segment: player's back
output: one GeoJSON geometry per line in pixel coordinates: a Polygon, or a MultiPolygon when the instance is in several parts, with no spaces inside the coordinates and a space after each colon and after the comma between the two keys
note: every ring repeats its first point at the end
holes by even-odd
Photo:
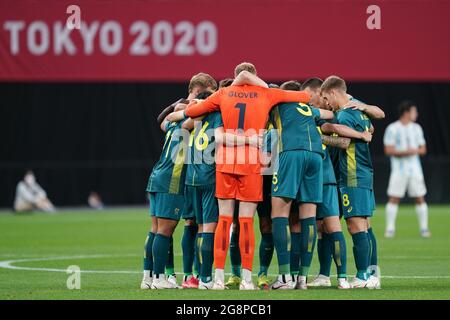
{"type": "MultiPolygon", "coordinates": [[[[357,187],[372,189],[373,187],[373,167],[368,143],[362,140],[352,139],[349,147],[345,150],[340,150],[339,163],[340,161],[340,186],[357,187]]],[[[339,123],[347,126],[359,132],[368,131],[371,126],[370,118],[364,113],[359,110],[355,110],[348,108],[338,112],[337,118],[339,123]]]]}
{"type": "Polygon", "coordinates": [[[232,86],[224,88],[222,100],[220,107],[225,131],[226,129],[256,130],[265,129],[268,118],[268,114],[272,106],[272,101],[268,93],[269,89],[257,86],[243,85],[245,86],[232,86]]]}
{"type": "Polygon", "coordinates": [[[147,192],[156,192],[178,194],[183,194],[186,172],[185,158],[186,156],[186,147],[182,144],[186,144],[185,137],[181,128],[183,122],[176,123],[168,123],[166,128],[167,130],[165,140],[160,158],[154,167],[150,176],[147,188],[147,192]]]}
{"type": "Polygon", "coordinates": [[[294,150],[304,150],[318,153],[323,156],[322,144],[319,132],[316,126],[316,121],[320,116],[320,111],[306,104],[300,103],[284,103],[275,107],[271,114],[271,119],[278,133],[279,142],[278,143],[278,148],[279,152],[294,150]]]}
{"type": "MultiPolygon", "coordinates": [[[[231,86],[223,89],[220,107],[223,123],[224,131],[231,130],[233,133],[250,135],[259,134],[259,131],[265,129],[268,119],[268,114],[273,105],[272,99],[269,94],[269,89],[257,86],[243,85],[245,86],[231,86]]],[[[219,148],[217,154],[218,161],[217,166],[218,171],[237,174],[244,174],[259,173],[261,168],[259,151],[256,147],[246,146],[219,148]]]]}

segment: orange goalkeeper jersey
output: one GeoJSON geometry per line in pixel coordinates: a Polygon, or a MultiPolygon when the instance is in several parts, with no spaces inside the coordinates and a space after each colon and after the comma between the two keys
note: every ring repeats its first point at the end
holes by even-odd
{"type": "MultiPolygon", "coordinates": [[[[265,88],[257,86],[243,85],[245,86],[232,86],[220,89],[205,100],[199,103],[189,106],[184,113],[193,119],[201,115],[215,111],[220,110],[222,117],[225,132],[230,129],[232,133],[237,133],[239,128],[240,134],[250,135],[258,133],[266,128],[269,113],[272,107],[279,103],[286,102],[300,102],[305,103],[309,102],[310,97],[308,93],[301,91],[289,91],[272,88],[265,88]]],[[[241,175],[246,175],[260,172],[261,167],[259,155],[259,149],[246,145],[244,146],[219,146],[216,155],[216,170],[221,172],[230,173],[241,175]]]]}

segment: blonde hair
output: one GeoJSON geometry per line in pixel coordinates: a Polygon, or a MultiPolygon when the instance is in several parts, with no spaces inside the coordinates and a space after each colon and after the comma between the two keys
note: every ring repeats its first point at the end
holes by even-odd
{"type": "Polygon", "coordinates": [[[194,88],[200,88],[200,90],[204,90],[211,89],[214,91],[218,90],[217,89],[217,84],[214,78],[209,75],[210,74],[202,73],[202,72],[193,76],[190,81],[189,86],[189,93],[193,92],[194,88]]]}

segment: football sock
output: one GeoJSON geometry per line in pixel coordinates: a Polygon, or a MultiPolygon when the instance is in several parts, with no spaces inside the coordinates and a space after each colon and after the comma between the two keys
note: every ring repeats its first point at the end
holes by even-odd
{"type": "Polygon", "coordinates": [[[155,233],[149,232],[145,242],[144,249],[144,250],[143,271],[153,271],[153,261],[152,250],[153,242],[155,237],[155,233]]]}
{"type": "Polygon", "coordinates": [[[154,238],[153,244],[152,251],[154,262],[154,274],[158,275],[163,274],[168,258],[168,254],[170,242],[170,237],[167,237],[161,234],[157,234],[154,238]]]}
{"type": "Polygon", "coordinates": [[[279,274],[282,275],[290,273],[290,251],[291,243],[289,227],[288,218],[282,217],[277,217],[272,219],[272,227],[273,239],[276,250],[278,260],[279,274]]]}
{"type": "Polygon", "coordinates": [[[421,231],[426,230],[428,230],[428,207],[426,203],[422,203],[415,206],[416,211],[419,223],[419,226],[421,231]]]}
{"type": "Polygon", "coordinates": [[[398,209],[398,204],[393,204],[395,203],[388,202],[386,205],[386,231],[395,231],[395,225],[398,209]]]}
{"type": "Polygon", "coordinates": [[[300,266],[300,248],[301,234],[298,232],[291,232],[291,240],[290,261],[290,273],[293,275],[298,275],[300,266]]]}
{"type": "Polygon", "coordinates": [[[337,268],[338,278],[347,278],[347,268],[346,261],[347,263],[346,243],[344,235],[342,231],[338,232],[334,232],[328,235],[329,239],[329,246],[331,249],[332,255],[337,268]]]}
{"type": "Polygon", "coordinates": [[[300,274],[302,276],[307,276],[311,265],[315,244],[317,235],[316,222],[315,216],[310,218],[300,219],[301,229],[302,230],[301,234],[300,255],[301,259],[300,274]]]}
{"type": "Polygon", "coordinates": [[[226,260],[230,237],[229,238],[230,228],[233,220],[232,216],[219,215],[219,218],[215,234],[214,241],[214,265],[216,269],[224,269],[226,260]]]}
{"type": "Polygon", "coordinates": [[[200,278],[202,282],[206,283],[212,280],[212,275],[213,254],[214,242],[214,233],[202,233],[201,243],[200,241],[199,259],[201,268],[200,271],[200,278]]]}
{"type": "Polygon", "coordinates": [[[166,275],[171,275],[175,274],[174,269],[174,261],[173,242],[173,236],[171,236],[170,239],[168,253],[168,258],[166,264],[165,271],[166,275]]]}
{"type": "Polygon", "coordinates": [[[237,232],[232,232],[231,234],[230,247],[230,257],[232,270],[232,274],[239,277],[241,276],[241,258],[239,244],[239,233],[237,232]]]}
{"type": "Polygon", "coordinates": [[[369,239],[368,235],[366,231],[362,231],[352,235],[353,245],[353,251],[357,272],[356,277],[362,280],[367,280],[367,272],[369,260],[370,252],[370,248],[369,239]]]}
{"type": "Polygon", "coordinates": [[[242,263],[242,268],[247,270],[252,271],[255,243],[253,217],[239,217],[240,230],[239,243],[241,255],[242,263]]]}
{"type": "Polygon", "coordinates": [[[372,266],[376,266],[377,264],[377,243],[376,238],[371,227],[368,230],[368,236],[371,248],[370,253],[369,265],[372,266]]]}
{"type": "Polygon", "coordinates": [[[183,266],[183,271],[185,275],[192,275],[192,269],[194,260],[195,252],[195,241],[197,233],[198,227],[197,225],[190,225],[188,226],[184,226],[184,230],[182,238],[182,242],[183,266]]]}
{"type": "Polygon", "coordinates": [[[322,239],[319,238],[317,242],[317,250],[320,267],[319,275],[320,274],[329,277],[331,268],[332,256],[331,246],[332,244],[330,240],[330,234],[323,232],[322,235],[322,239]]]}
{"type": "Polygon", "coordinates": [[[268,270],[272,259],[274,248],[274,243],[273,234],[271,233],[262,233],[261,235],[261,239],[259,248],[260,270],[258,274],[258,276],[265,275],[267,276],[268,270]]]}
{"type": "Polygon", "coordinates": [[[200,257],[201,251],[200,253],[201,248],[203,233],[199,233],[197,232],[195,243],[194,258],[194,269],[193,274],[198,277],[200,273],[201,269],[201,262],[200,257]]]}

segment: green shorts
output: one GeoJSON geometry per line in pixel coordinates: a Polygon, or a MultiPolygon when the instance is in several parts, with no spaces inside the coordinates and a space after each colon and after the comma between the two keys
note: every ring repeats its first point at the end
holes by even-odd
{"type": "Polygon", "coordinates": [[[183,214],[184,210],[184,196],[178,194],[162,193],[153,192],[149,193],[150,207],[150,215],[158,218],[162,218],[174,220],[178,221],[183,214]]]}
{"type": "Polygon", "coordinates": [[[272,186],[272,196],[294,199],[298,202],[313,203],[318,203],[322,202],[323,184],[323,161],[321,156],[317,153],[301,150],[283,151],[279,157],[279,165],[278,172],[273,175],[272,186]]]}
{"type": "Polygon", "coordinates": [[[341,202],[345,219],[353,217],[371,217],[375,209],[375,199],[373,190],[364,188],[350,187],[340,187],[341,198],[341,202]]]}
{"type": "Polygon", "coordinates": [[[218,203],[215,197],[215,184],[210,185],[202,186],[195,186],[185,185],[185,200],[186,204],[185,211],[186,213],[190,213],[189,216],[195,217],[197,224],[204,224],[209,223],[218,222],[218,203]]]}
{"type": "Polygon", "coordinates": [[[317,213],[316,218],[319,220],[329,217],[336,216],[340,216],[339,204],[339,200],[337,186],[334,184],[327,184],[323,186],[323,199],[322,203],[317,204],[317,213]]]}

